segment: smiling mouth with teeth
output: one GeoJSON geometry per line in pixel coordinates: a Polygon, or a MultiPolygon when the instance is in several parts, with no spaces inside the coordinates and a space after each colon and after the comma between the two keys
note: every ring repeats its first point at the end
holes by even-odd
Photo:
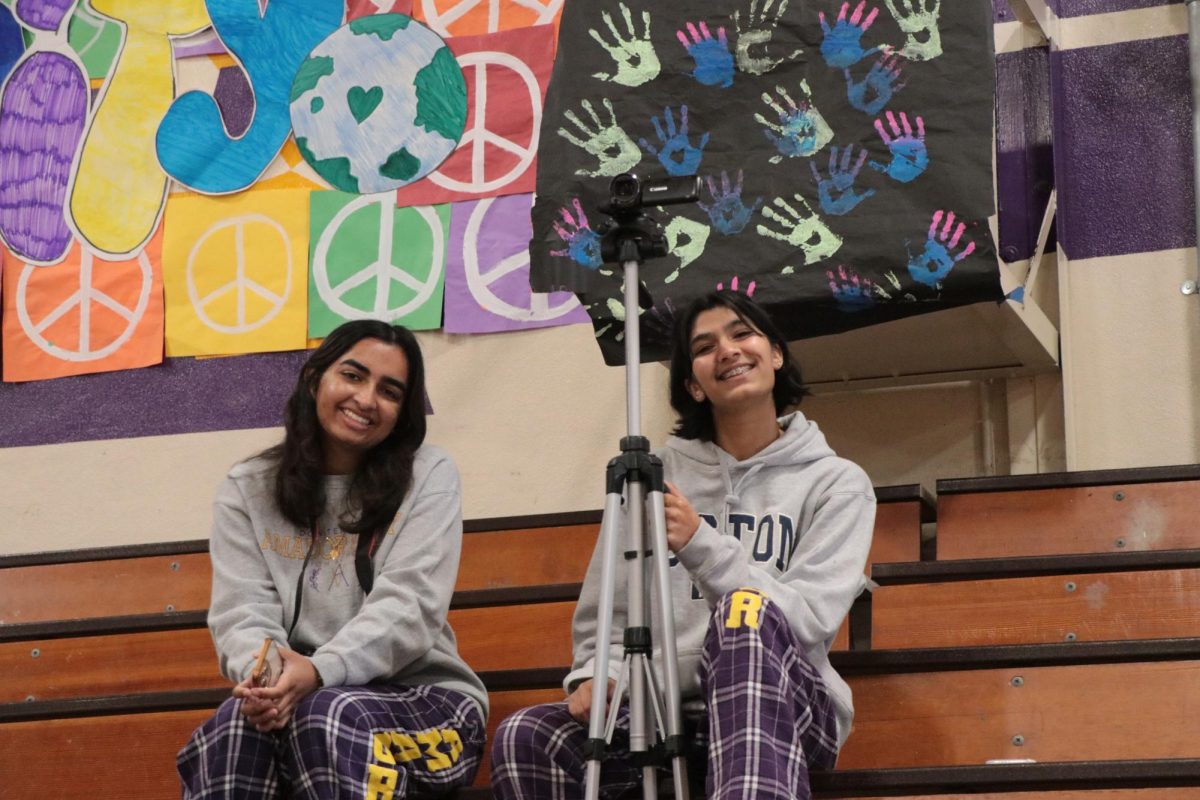
{"type": "Polygon", "coordinates": [[[370,420],[347,409],[342,409],[343,413],[350,419],[353,421],[363,425],[370,425],[370,420]]]}
{"type": "Polygon", "coordinates": [[[739,365],[739,366],[725,372],[720,375],[720,379],[723,380],[738,376],[747,372],[751,369],[751,365],[739,365]]]}

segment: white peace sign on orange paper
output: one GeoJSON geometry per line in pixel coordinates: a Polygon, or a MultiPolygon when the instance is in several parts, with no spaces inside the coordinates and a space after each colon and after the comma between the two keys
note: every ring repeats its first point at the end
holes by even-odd
{"type": "Polygon", "coordinates": [[[450,177],[437,170],[428,175],[427,179],[441,188],[467,193],[482,194],[496,190],[525,173],[536,157],[542,114],[541,91],[536,77],[530,67],[522,60],[508,53],[493,51],[481,51],[465,54],[457,59],[464,72],[473,67],[475,71],[473,121],[472,127],[464,132],[451,158],[466,148],[470,147],[471,177],[467,183],[450,177]],[[489,68],[508,69],[515,73],[525,85],[530,103],[532,123],[530,141],[526,144],[514,142],[488,130],[486,126],[486,112],[488,89],[487,72],[489,68]],[[489,145],[512,153],[518,157],[517,163],[503,175],[488,179],[486,152],[489,145]]]}
{"type": "MultiPolygon", "coordinates": [[[[462,0],[443,11],[439,10],[436,0],[422,0],[422,12],[427,25],[441,36],[446,37],[452,35],[448,27],[486,1],[484,0],[462,0]]],[[[547,0],[543,2],[536,0],[509,0],[510,4],[533,10],[537,15],[537,20],[531,24],[544,24],[552,22],[562,5],[564,0],[547,0]]],[[[500,30],[501,0],[486,0],[488,4],[488,33],[494,33],[500,30]]]]}
{"type": "Polygon", "coordinates": [[[355,198],[338,211],[321,233],[313,253],[312,273],[318,294],[331,310],[346,319],[373,318],[393,322],[418,309],[430,299],[439,286],[446,245],[442,222],[431,208],[423,206],[408,207],[403,211],[416,211],[428,226],[432,236],[432,253],[427,278],[421,280],[393,263],[395,217],[394,192],[381,195],[362,195],[355,198]],[[360,271],[334,286],[330,283],[328,256],[336,233],[351,215],[372,205],[379,206],[379,216],[376,260],[360,271]],[[368,310],[352,306],[343,300],[346,294],[373,279],[376,285],[373,308],[368,310]],[[388,308],[392,282],[399,283],[412,291],[415,296],[397,307],[388,308]]]}
{"type": "MultiPolygon", "coordinates": [[[[188,255],[186,270],[189,299],[198,317],[205,325],[218,332],[236,334],[252,331],[266,324],[282,310],[290,293],[293,272],[291,241],[286,229],[278,222],[262,214],[244,214],[224,220],[208,229],[195,243],[188,255]],[[245,244],[247,227],[265,225],[268,231],[278,235],[284,259],[285,283],[282,294],[272,291],[247,274],[245,244]],[[196,283],[195,261],[208,239],[228,228],[233,228],[235,236],[234,277],[201,298],[196,283]],[[206,311],[207,307],[231,292],[236,293],[236,323],[231,325],[214,320],[206,311]],[[251,293],[267,301],[270,307],[256,319],[247,319],[246,300],[251,293]]],[[[213,266],[207,263],[202,267],[207,274],[213,273],[213,266]]]]}
{"type": "Polygon", "coordinates": [[[85,362],[104,358],[115,352],[133,335],[147,308],[153,283],[152,265],[144,252],[135,259],[141,270],[142,283],[135,306],[130,309],[93,285],[95,254],[86,247],[81,249],[79,268],[79,288],[40,321],[34,322],[28,312],[27,290],[30,277],[38,270],[57,269],[58,267],[42,267],[26,264],[18,280],[16,303],[18,319],[25,334],[39,349],[61,360],[71,362],[85,362]],[[106,345],[96,347],[92,339],[91,307],[93,303],[105,307],[126,321],[126,327],[118,336],[106,345]],[[77,349],[72,350],[51,343],[43,334],[46,329],[77,307],[79,311],[79,337],[77,349]]]}
{"type": "Polygon", "coordinates": [[[515,306],[499,297],[491,290],[491,286],[513,272],[522,269],[528,269],[530,262],[529,251],[524,249],[501,260],[485,271],[481,266],[479,256],[479,233],[491,206],[496,198],[488,198],[479,202],[471,213],[464,235],[463,251],[465,272],[468,288],[473,298],[487,311],[510,320],[528,322],[553,320],[562,317],[580,306],[579,300],[571,294],[566,301],[554,306],[550,305],[549,294],[531,292],[530,306],[526,308],[515,306]]]}

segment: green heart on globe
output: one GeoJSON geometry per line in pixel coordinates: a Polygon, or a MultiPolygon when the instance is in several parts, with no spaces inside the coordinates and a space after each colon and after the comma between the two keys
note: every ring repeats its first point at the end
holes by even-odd
{"type": "Polygon", "coordinates": [[[367,91],[359,86],[352,86],[347,93],[347,100],[350,111],[357,122],[361,124],[372,114],[383,100],[384,93],[382,87],[376,85],[367,91]]]}

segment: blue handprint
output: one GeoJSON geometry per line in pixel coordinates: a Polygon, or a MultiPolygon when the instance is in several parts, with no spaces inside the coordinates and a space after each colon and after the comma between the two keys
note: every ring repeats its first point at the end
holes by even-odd
{"type": "Polygon", "coordinates": [[[657,149],[644,138],[639,139],[642,148],[656,157],[670,176],[686,176],[696,174],[703,155],[703,149],[709,141],[709,133],[703,133],[697,146],[692,145],[688,133],[688,107],[683,104],[680,108],[680,123],[677,130],[673,113],[670,107],[665,107],[662,124],[657,117],[653,117],[652,122],[660,144],[657,149]]]}
{"type": "Polygon", "coordinates": [[[956,255],[955,251],[966,228],[965,224],[961,222],[954,228],[955,213],[938,210],[933,214],[925,245],[919,254],[909,254],[908,270],[913,279],[922,284],[934,288],[939,288],[940,284],[952,270],[956,263],[970,255],[975,250],[975,243],[970,241],[956,255]],[[942,222],[944,216],[945,222],[939,232],[938,227],[942,222]]]}
{"type": "Polygon", "coordinates": [[[713,227],[722,235],[733,235],[742,231],[748,223],[756,209],[761,205],[763,198],[759,197],[749,206],[741,199],[744,175],[743,170],[738,169],[736,181],[732,188],[728,174],[722,170],[719,191],[713,176],[705,178],[705,184],[712,199],[711,203],[698,202],[699,206],[709,217],[713,227]]]}
{"type": "Polygon", "coordinates": [[[876,118],[874,125],[882,140],[888,147],[891,154],[891,162],[885,165],[873,160],[869,163],[871,167],[902,183],[908,183],[920,176],[929,167],[929,159],[925,142],[925,131],[922,117],[916,116],[917,129],[915,134],[905,113],[901,112],[899,116],[899,124],[893,112],[888,111],[886,115],[891,132],[890,136],[884,126],[882,120],[876,118]]]}
{"type": "Polygon", "coordinates": [[[732,85],[734,73],[734,59],[729,47],[724,27],[719,28],[717,38],[713,37],[705,22],[699,22],[699,30],[695,24],[686,22],[687,34],[682,30],[677,31],[677,37],[695,63],[695,68],[691,74],[700,84],[725,88],[732,85]]]}
{"type": "Polygon", "coordinates": [[[840,311],[852,313],[869,309],[875,305],[874,286],[870,279],[862,278],[853,270],[847,271],[843,265],[838,265],[836,276],[832,270],[826,271],[832,295],[840,311]]]}
{"type": "Polygon", "coordinates": [[[783,157],[811,156],[825,146],[833,137],[833,132],[817,108],[810,103],[811,91],[806,81],[801,81],[800,88],[802,99],[797,103],[783,86],[776,86],[776,91],[784,104],[778,102],[767,93],[762,93],[761,98],[778,116],[779,124],[772,123],[760,114],[755,113],[755,120],[767,128],[764,133],[775,146],[779,153],[768,160],[772,163],[779,163],[783,157]]]}
{"type": "Polygon", "coordinates": [[[847,83],[848,99],[852,107],[871,115],[875,115],[885,108],[895,93],[907,84],[901,80],[900,54],[886,52],[875,63],[861,82],[855,82],[847,68],[844,73],[847,83]]]}
{"type": "Polygon", "coordinates": [[[868,28],[872,25],[878,14],[878,8],[872,8],[864,20],[863,16],[867,0],[861,0],[848,20],[847,18],[850,2],[844,2],[841,7],[835,24],[831,27],[826,20],[824,12],[819,13],[820,24],[824,35],[820,49],[821,55],[829,66],[840,69],[848,68],[874,52],[879,51],[880,47],[863,50],[861,39],[868,28]]]}
{"type": "Polygon", "coordinates": [[[590,228],[587,218],[577,197],[571,201],[576,212],[574,218],[566,207],[559,210],[563,220],[553,222],[553,228],[558,236],[563,240],[567,247],[563,249],[550,251],[550,255],[558,257],[568,257],[580,265],[593,270],[599,269],[602,264],[600,248],[601,236],[590,228]]]}
{"type": "Polygon", "coordinates": [[[810,161],[810,166],[818,191],[818,198],[822,209],[825,213],[833,215],[844,215],[875,193],[875,189],[858,192],[854,187],[857,176],[868,155],[866,149],[861,149],[857,159],[852,166],[851,161],[854,145],[851,144],[842,149],[839,162],[839,147],[831,146],[827,178],[823,178],[815,163],[810,161]]]}

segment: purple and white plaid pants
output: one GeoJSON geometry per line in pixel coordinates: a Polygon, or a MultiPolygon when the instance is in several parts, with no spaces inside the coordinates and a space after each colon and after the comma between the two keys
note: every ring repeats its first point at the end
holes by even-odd
{"type": "MultiPolygon", "coordinates": [[[[755,590],[738,590],[721,598],[710,620],[700,671],[709,743],[705,795],[712,800],[809,800],[809,768],[831,769],[838,755],[834,705],[823,680],[803,656],[803,649],[778,608],[755,590]]],[[[575,800],[583,797],[586,763],[582,755],[588,729],[569,715],[565,701],[525,708],[501,722],[492,746],[491,782],[496,800],[575,800]]],[[[628,746],[628,714],[622,711],[602,767],[601,798],[640,796],[641,776],[630,760],[628,746]]]]}
{"type": "Polygon", "coordinates": [[[248,724],[239,709],[240,701],[230,697],[192,736],[176,760],[185,800],[304,798],[308,800],[384,800],[441,795],[472,781],[481,759],[486,731],[476,703],[461,693],[432,686],[409,687],[374,685],[367,687],[327,687],[310,694],[298,703],[292,721],[281,731],[261,734],[248,724]]]}

